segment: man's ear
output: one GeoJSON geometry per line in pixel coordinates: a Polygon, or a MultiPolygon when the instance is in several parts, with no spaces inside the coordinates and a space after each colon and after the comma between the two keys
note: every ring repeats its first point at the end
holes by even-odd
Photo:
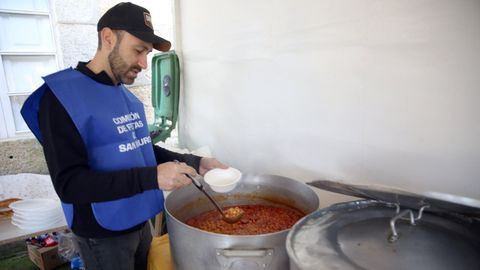
{"type": "Polygon", "coordinates": [[[104,48],[109,51],[111,51],[114,47],[117,40],[117,38],[114,32],[110,28],[106,27],[101,30],[102,49],[103,48],[104,48]]]}

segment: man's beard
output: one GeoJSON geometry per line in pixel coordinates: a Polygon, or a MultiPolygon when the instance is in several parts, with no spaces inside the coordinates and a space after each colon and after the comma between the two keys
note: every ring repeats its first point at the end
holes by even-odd
{"type": "Polygon", "coordinates": [[[112,52],[109,54],[108,59],[111,70],[115,80],[120,83],[126,84],[128,85],[133,83],[136,77],[136,73],[140,72],[142,68],[137,65],[129,66],[123,59],[119,53],[119,43],[117,43],[114,48],[112,52]],[[133,73],[135,75],[129,75],[129,73],[133,73]]]}

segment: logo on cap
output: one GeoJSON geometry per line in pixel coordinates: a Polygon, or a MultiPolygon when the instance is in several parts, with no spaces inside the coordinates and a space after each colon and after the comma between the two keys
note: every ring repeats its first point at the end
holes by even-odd
{"type": "Polygon", "coordinates": [[[153,30],[152,20],[151,19],[151,15],[149,13],[145,12],[144,13],[144,19],[145,25],[152,29],[153,30]]]}

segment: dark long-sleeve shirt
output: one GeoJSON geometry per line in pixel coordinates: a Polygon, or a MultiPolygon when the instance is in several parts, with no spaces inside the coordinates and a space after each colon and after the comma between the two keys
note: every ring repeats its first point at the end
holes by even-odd
{"type": "MultiPolygon", "coordinates": [[[[107,172],[101,172],[90,169],[88,162],[88,153],[80,134],[69,115],[49,88],[41,99],[39,114],[39,123],[43,138],[42,144],[48,168],[56,191],[62,201],[74,205],[74,216],[72,229],[76,234],[84,237],[99,238],[119,235],[139,229],[143,223],[125,231],[112,231],[102,228],[94,218],[90,203],[108,201],[128,197],[147,190],[159,188],[157,180],[157,171],[156,166],[136,168],[107,172]]],[[[198,170],[200,157],[175,153],[154,145],[154,152],[157,164],[175,160],[183,161],[198,170]]],[[[113,85],[112,79],[104,72],[97,74],[93,73],[84,63],[80,62],[76,69],[100,83],[113,85]]]]}

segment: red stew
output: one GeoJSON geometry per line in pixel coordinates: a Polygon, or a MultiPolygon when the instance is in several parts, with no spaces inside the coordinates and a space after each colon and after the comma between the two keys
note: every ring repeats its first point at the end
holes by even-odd
{"type": "Polygon", "coordinates": [[[252,235],[270,233],[291,228],[297,221],[306,215],[298,210],[296,210],[273,206],[261,205],[239,205],[238,207],[245,211],[243,217],[237,223],[231,224],[224,222],[220,213],[216,210],[208,211],[187,220],[186,223],[191,226],[207,231],[217,233],[233,235],[252,235]]]}

